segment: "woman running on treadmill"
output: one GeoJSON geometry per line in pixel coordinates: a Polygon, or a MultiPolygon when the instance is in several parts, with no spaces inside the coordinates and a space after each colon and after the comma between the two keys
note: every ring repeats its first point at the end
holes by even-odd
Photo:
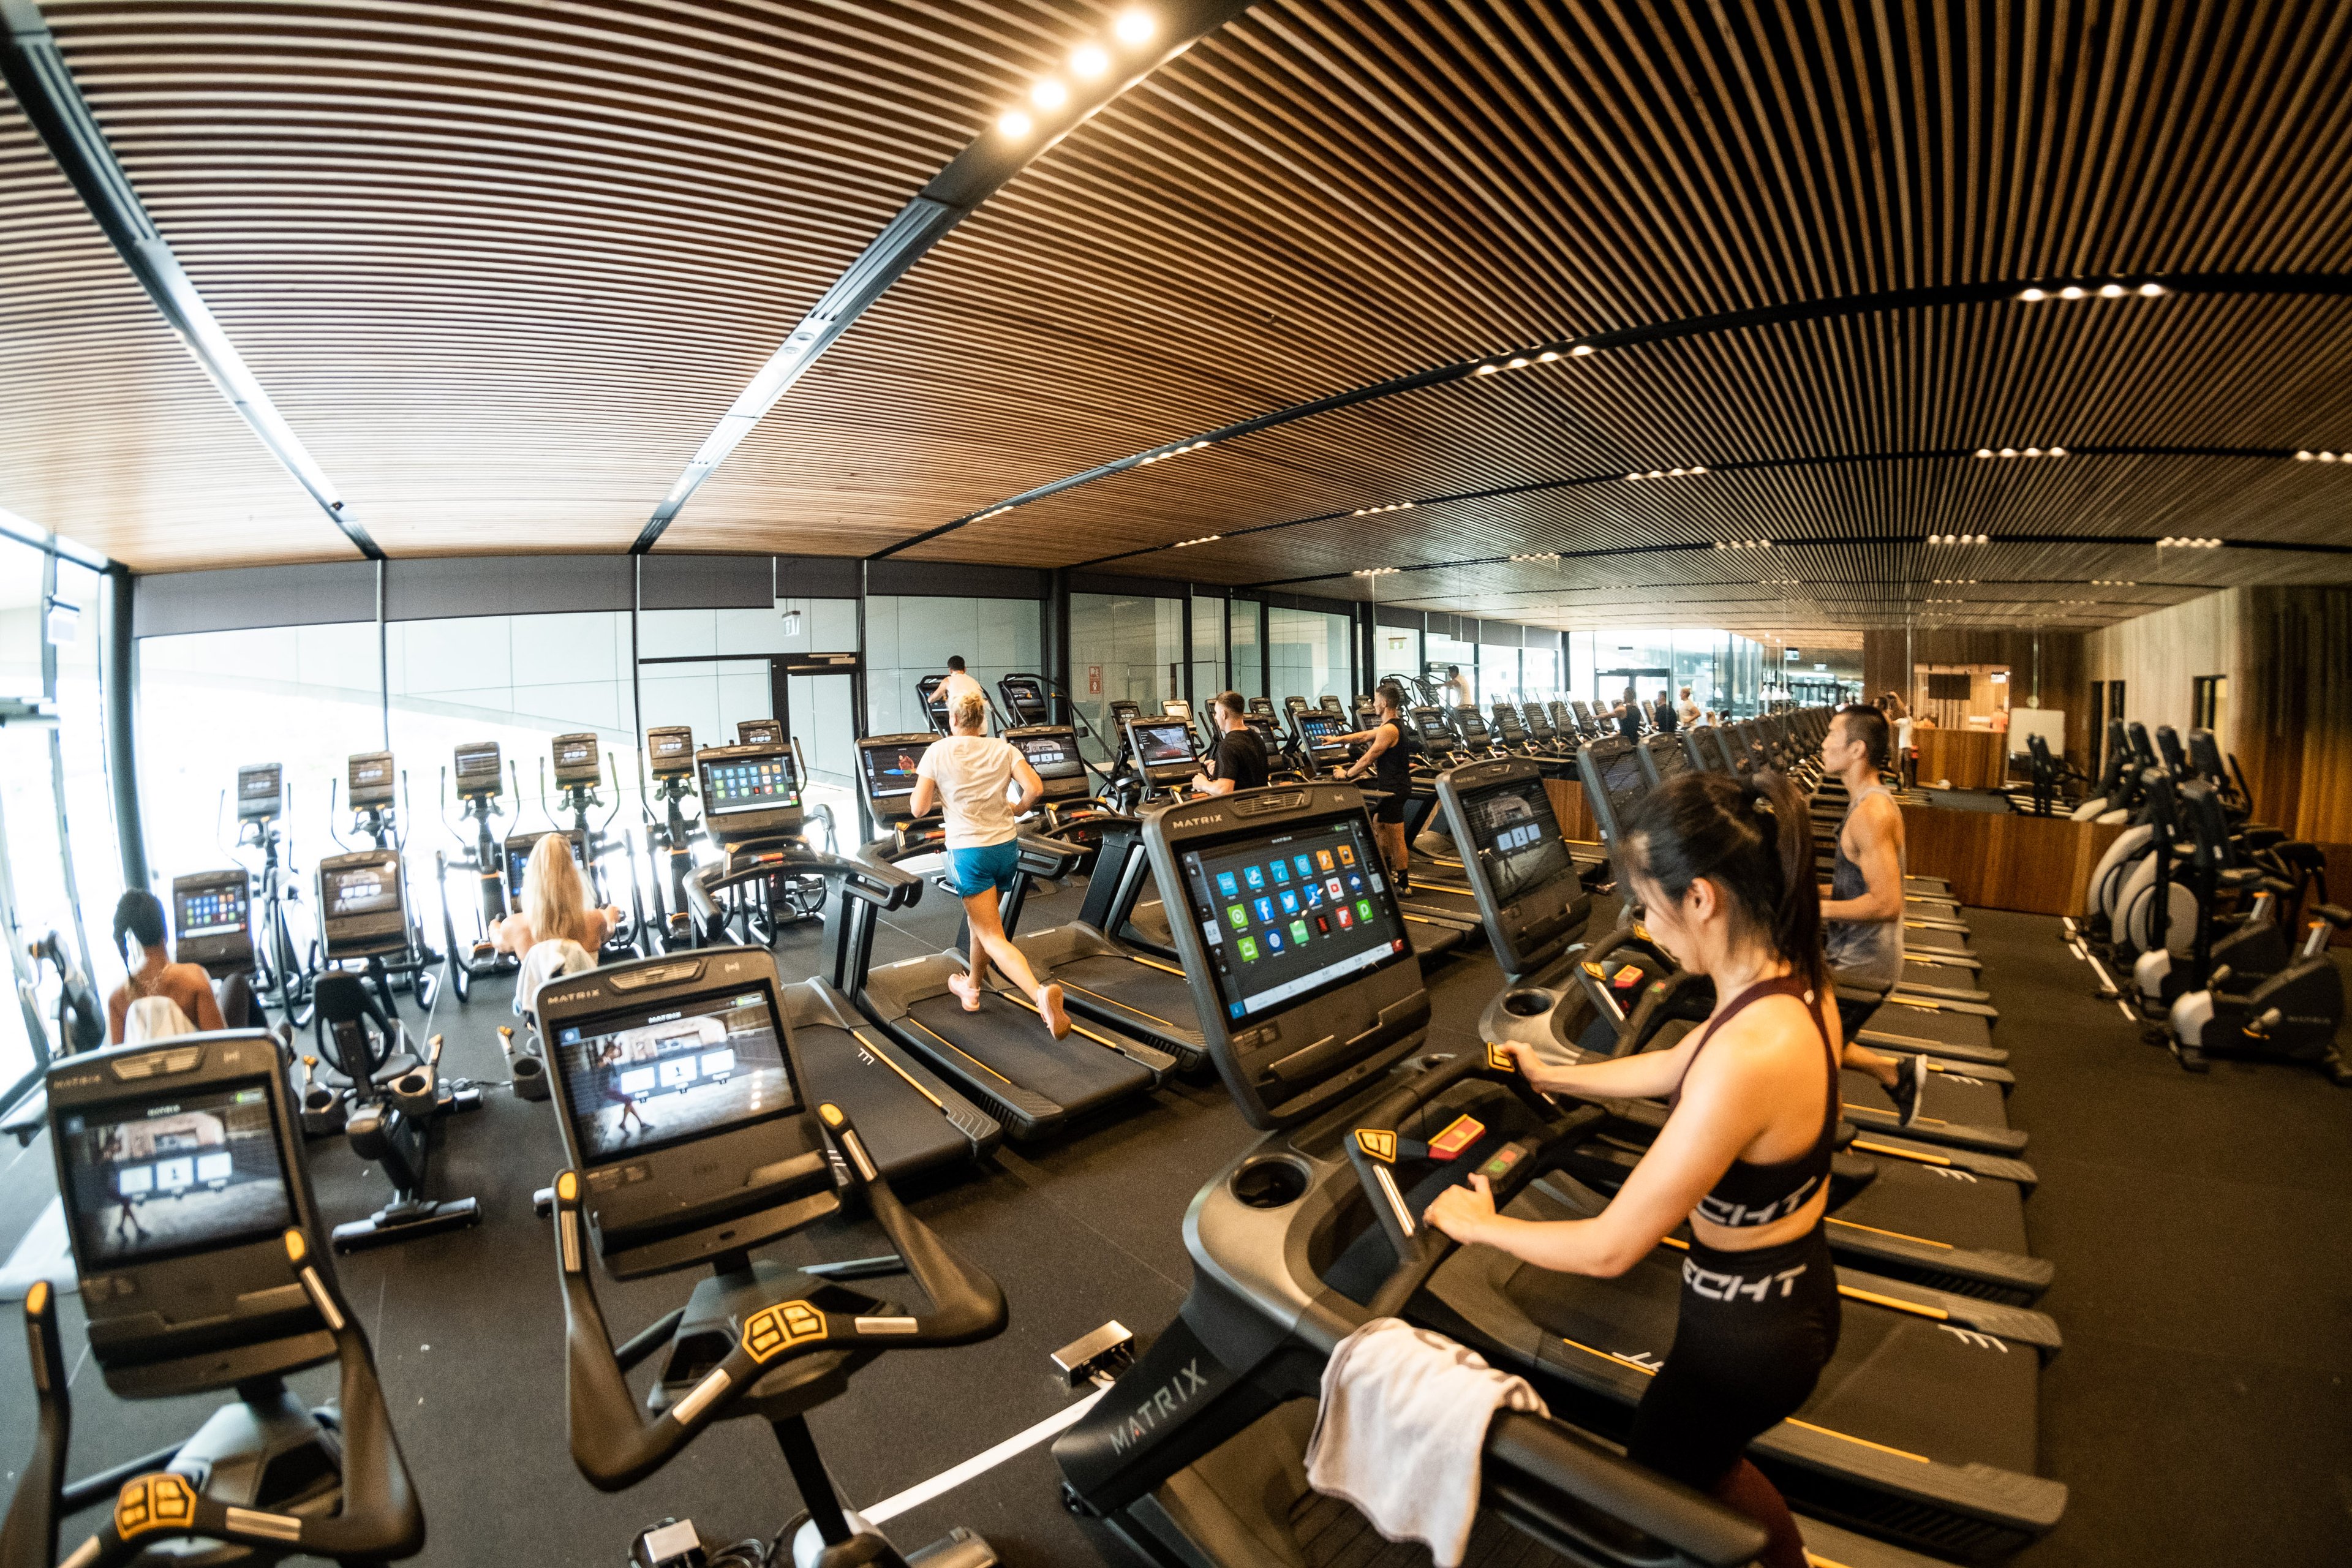
{"type": "Polygon", "coordinates": [[[949,977],[949,984],[968,1013],[981,1010],[983,978],[991,960],[1033,1001],[1053,1038],[1065,1037],[1072,1028],[1059,984],[1041,984],[1000,922],[999,899],[1012,889],[1018,871],[1017,816],[1032,809],[1043,795],[1044,783],[1017,749],[1003,740],[983,734],[989,705],[977,687],[958,697],[949,708],[952,733],[930,743],[920,762],[909,808],[918,818],[942,805],[950,884],[962,901],[972,937],[969,973],[949,977]],[[1016,780],[1022,792],[1016,805],[1008,796],[1016,780]]]}
{"type": "MultiPolygon", "coordinates": [[[[213,1031],[226,1027],[207,973],[200,964],[174,963],[167,948],[164,916],[160,900],[152,893],[136,888],[123,893],[118,902],[112,927],[117,948],[123,955],[128,971],[124,983],[108,997],[109,1044],[124,1044],[127,1020],[133,1004],[158,1000],[170,1002],[195,1030],[213,1031]]],[[[144,1037],[158,1037],[152,1028],[144,1037]]]]}
{"type": "Polygon", "coordinates": [[[1396,681],[1383,680],[1374,694],[1376,722],[1371,729],[1337,737],[1344,742],[1366,744],[1366,750],[1337,775],[1344,781],[1357,781],[1370,772],[1376,788],[1386,794],[1373,816],[1376,837],[1400,893],[1410,891],[1409,847],[1404,829],[1406,808],[1411,794],[1410,763],[1411,744],[1402,720],[1403,692],[1396,681]]]}
{"type": "Polygon", "coordinates": [[[1808,1559],[1785,1500],[1743,1454],[1749,1441],[1802,1406],[1838,1342],[1840,1317],[1836,1279],[1822,1225],[1838,1110],[1839,1026],[1823,964],[1809,811],[1798,791],[1776,773],[1746,782],[1697,772],[1675,777],[1638,808],[1623,829],[1627,872],[1652,933],[1685,970],[1713,977],[1719,998],[1708,1021],[1673,1049],[1569,1068],[1550,1066],[1526,1046],[1506,1047],[1537,1089],[1597,1100],[1668,1097],[1668,1121],[1608,1207],[1594,1220],[1536,1223],[1497,1215],[1485,1178],[1444,1191],[1428,1209],[1429,1221],[1460,1242],[1483,1242],[1541,1268],[1608,1278],[1628,1271],[1687,1217],[1691,1231],[1674,1344],[1636,1412],[1628,1457],[1709,1493],[1768,1527],[1767,1568],[1806,1568],[1808,1559]]]}

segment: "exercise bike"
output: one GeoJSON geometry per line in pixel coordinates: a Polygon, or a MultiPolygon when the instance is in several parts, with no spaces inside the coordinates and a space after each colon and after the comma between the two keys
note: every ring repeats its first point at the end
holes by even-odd
{"type": "MultiPolygon", "coordinates": [[[[421,1058],[410,1051],[404,1027],[383,1013],[358,977],[340,971],[322,975],[317,986],[316,1052],[330,1068],[330,1085],[340,1079],[343,1112],[341,1130],[356,1154],[381,1166],[394,1185],[394,1199],[367,1218],[336,1226],[331,1242],[340,1254],[474,1226],[480,1220],[478,1203],[472,1197],[436,1200],[425,1195],[439,1124],[452,1114],[480,1109],[480,1087],[443,1078],[439,1069],[444,1037],[432,1035],[421,1058]]],[[[307,1128],[317,1110],[318,1087],[306,1074],[303,1108],[307,1128]]]]}
{"type": "Polygon", "coordinates": [[[2335,932],[2352,928],[2352,911],[2324,901],[2312,904],[2305,939],[2288,967],[2243,989],[2231,989],[2235,981],[2227,965],[2214,965],[2209,988],[2182,995],[2168,1013],[2168,1047],[2184,1070],[2210,1071],[2210,1058],[2218,1055],[2287,1060],[2316,1067],[2338,1086],[2352,1086],[2352,1067],[2337,1047],[2336,1037],[2346,1009],[2342,973],[2327,952],[2335,932]]]}

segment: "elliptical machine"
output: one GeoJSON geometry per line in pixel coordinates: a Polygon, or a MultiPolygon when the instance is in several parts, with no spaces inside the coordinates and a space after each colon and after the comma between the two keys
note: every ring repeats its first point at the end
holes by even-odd
{"type": "MultiPolygon", "coordinates": [[[[499,743],[494,741],[457,745],[453,756],[462,820],[474,824],[473,847],[452,859],[445,851],[436,851],[436,869],[443,910],[449,979],[461,1005],[469,1001],[473,981],[512,973],[520,967],[516,956],[496,951],[490,941],[490,928],[508,912],[500,842],[491,825],[508,815],[499,806],[505,775],[499,743]],[[478,933],[469,941],[460,942],[446,879],[452,868],[475,875],[479,902],[478,933]]],[[[450,771],[442,773],[441,815],[453,837],[463,843],[467,835],[446,816],[450,771]]]]}
{"type": "Polygon", "coordinates": [[[289,814],[289,796],[280,763],[240,766],[236,784],[237,835],[227,858],[237,860],[236,850],[250,847],[259,850],[263,864],[255,878],[257,989],[276,1003],[285,1022],[297,1029],[309,1024],[311,987],[319,968],[319,942],[313,937],[306,950],[295,938],[288,907],[299,902],[299,884],[290,875],[292,858],[290,833],[279,826],[289,814]]]}
{"type": "MultiPolygon", "coordinates": [[[[619,792],[614,785],[614,799],[601,823],[590,826],[589,810],[604,806],[598,788],[607,781],[598,738],[593,731],[555,735],[551,746],[561,807],[572,816],[569,829],[560,825],[549,803],[544,770],[541,774],[541,805],[554,832],[569,832],[592,893],[601,904],[612,901],[603,869],[604,852],[611,847],[608,830],[619,809],[619,792]]],[[[636,933],[643,924],[642,900],[636,880],[634,848],[625,838],[623,859],[628,864],[632,888],[632,920],[615,926],[597,957],[602,963],[637,956],[636,933]]]]}
{"type": "Polygon", "coordinates": [[[373,849],[354,851],[333,832],[334,785],[331,784],[330,832],[344,853],[320,863],[322,882],[328,879],[330,867],[357,867],[388,858],[387,876],[398,883],[402,941],[397,949],[377,948],[368,954],[369,977],[384,992],[389,1008],[391,987],[410,989],[420,1010],[429,1010],[439,980],[434,969],[444,956],[428,946],[422,925],[409,907],[405,881],[404,844],[394,796],[404,788],[404,774],[398,773],[392,752],[352,753],[347,761],[348,805],[353,816],[353,831],[368,838],[373,849]]]}
{"type": "Polygon", "coordinates": [[[693,846],[707,836],[700,819],[686,816],[682,803],[694,797],[695,747],[689,725],[655,727],[646,731],[646,762],[654,787],[651,799],[642,803],[648,850],[656,873],[652,880],[652,921],[647,936],[667,952],[696,945],[693,914],[688,907],[688,885],[697,871],[693,846]],[[653,802],[660,802],[665,815],[655,817],[653,802]],[[664,882],[669,892],[665,907],[664,882]],[[666,861],[667,879],[660,874],[666,861]]]}
{"type": "MultiPolygon", "coordinates": [[[[433,1035],[421,1059],[408,1050],[404,1026],[386,1017],[358,977],[336,971],[321,976],[317,988],[316,1050],[329,1068],[331,1085],[340,1079],[344,1106],[342,1131],[355,1154],[380,1165],[394,1184],[394,1199],[367,1218],[337,1226],[331,1237],[335,1252],[346,1253],[478,1225],[479,1205],[473,1197],[436,1200],[425,1196],[438,1124],[452,1113],[479,1110],[482,1091],[474,1084],[446,1080],[438,1071],[444,1037],[433,1035]]],[[[306,1120],[319,1089],[306,1079],[306,1120]]]]}

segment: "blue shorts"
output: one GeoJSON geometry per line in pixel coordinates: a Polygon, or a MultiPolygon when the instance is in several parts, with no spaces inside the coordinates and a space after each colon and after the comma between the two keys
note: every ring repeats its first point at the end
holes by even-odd
{"type": "Polygon", "coordinates": [[[946,854],[948,880],[960,897],[968,898],[992,889],[1001,895],[1010,892],[1018,870],[1018,840],[1009,839],[997,845],[949,849],[946,854]]]}

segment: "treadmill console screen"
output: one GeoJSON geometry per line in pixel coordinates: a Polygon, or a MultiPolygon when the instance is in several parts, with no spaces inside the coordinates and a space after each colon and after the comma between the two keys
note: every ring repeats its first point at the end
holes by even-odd
{"type": "Polygon", "coordinates": [[[1441,751],[1453,751],[1456,745],[1455,738],[1440,713],[1433,709],[1416,712],[1415,719],[1423,744],[1441,751]]]}
{"type": "Polygon", "coordinates": [[[691,727],[683,725],[651,728],[646,731],[648,767],[654,778],[663,779],[690,776],[693,770],[694,747],[691,727]]]}
{"type": "Polygon", "coordinates": [[[1074,727],[1059,726],[1007,737],[1043,780],[1049,783],[1061,779],[1083,777],[1086,770],[1077,750],[1074,727]]]}
{"type": "Polygon", "coordinates": [[[797,807],[801,804],[793,759],[789,751],[780,747],[770,754],[751,756],[711,756],[700,761],[702,802],[705,814],[715,816],[739,813],[776,811],[797,807]]]}
{"type": "Polygon", "coordinates": [[[1457,721],[1465,744],[1475,748],[1482,748],[1491,744],[1491,736],[1484,719],[1473,709],[1465,707],[1456,710],[1457,721]]]}
{"type": "Polygon", "coordinates": [[[493,741],[461,744],[453,750],[454,768],[458,793],[465,796],[496,795],[501,791],[502,761],[499,743],[493,741]]]}
{"type": "Polygon", "coordinates": [[[65,1198],[82,1273],[269,1237],[293,1225],[294,1212],[264,1085],[255,1082],[244,1087],[217,1085],[62,1114],[59,1119],[65,1198]]]}
{"type": "Polygon", "coordinates": [[[347,763],[349,805],[354,810],[391,805],[394,798],[394,759],[390,752],[352,754],[347,763]]]}
{"type": "Polygon", "coordinates": [[[174,925],[177,942],[186,942],[239,934],[247,929],[249,903],[249,886],[246,874],[242,873],[200,885],[184,886],[174,882],[174,925]]]}
{"type": "Polygon", "coordinates": [[[1131,723],[1139,764],[1147,770],[1181,765],[1191,766],[1197,761],[1192,731],[1188,719],[1166,718],[1154,721],[1138,721],[1131,723]]]}
{"type": "Polygon", "coordinates": [[[377,858],[369,857],[363,863],[337,865],[331,861],[320,868],[325,918],[330,921],[344,921],[400,914],[404,907],[397,857],[389,855],[377,858]]]}
{"type": "Polygon", "coordinates": [[[1509,783],[1463,802],[1474,835],[1476,852],[1497,907],[1512,905],[1527,891],[1573,874],[1573,867],[1547,795],[1539,780],[1509,783]]]}
{"type": "Polygon", "coordinates": [[[768,991],[756,984],[745,992],[659,1002],[652,1007],[602,1015],[556,1029],[557,1070],[563,1074],[575,1140],[584,1163],[593,1164],[795,1112],[800,1107],[768,991]]]}
{"type": "Polygon", "coordinates": [[[1048,710],[1047,696],[1042,683],[1024,678],[1007,677],[999,681],[999,689],[1017,717],[1025,722],[1043,722],[1048,710]]]}
{"type": "Polygon", "coordinates": [[[237,779],[237,814],[240,820],[268,820],[282,815],[282,764],[272,763],[247,765],[239,769],[237,779]]]}
{"type": "Polygon", "coordinates": [[[1220,997],[1231,1021],[1251,1020],[1290,1008],[1386,964],[1410,958],[1411,949],[1363,817],[1357,816],[1247,839],[1181,851],[1180,862],[1193,918],[1201,929],[1220,997]]]}
{"type": "Polygon", "coordinates": [[[1601,815],[1604,824],[1612,821],[1620,824],[1647,793],[1647,784],[1634,750],[1629,745],[1624,750],[1604,757],[1601,748],[1589,749],[1586,754],[1595,759],[1600,785],[1609,809],[1601,815]]]}
{"type": "Polygon", "coordinates": [[[1345,748],[1336,737],[1349,732],[1343,721],[1336,715],[1318,710],[1305,710],[1300,712],[1297,721],[1300,732],[1309,751],[1320,760],[1345,748]]]}
{"type": "Polygon", "coordinates": [[[597,736],[593,732],[580,732],[555,736],[551,742],[555,782],[559,787],[566,789],[580,785],[594,786],[600,780],[601,768],[597,736]]]}
{"type": "Polygon", "coordinates": [[[868,798],[877,804],[900,800],[911,795],[916,785],[919,765],[929,742],[926,737],[890,745],[861,745],[860,752],[868,798]]]}

